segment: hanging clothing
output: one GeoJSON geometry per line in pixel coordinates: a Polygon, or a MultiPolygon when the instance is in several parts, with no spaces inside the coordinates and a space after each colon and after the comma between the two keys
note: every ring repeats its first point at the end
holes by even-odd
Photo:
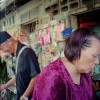
{"type": "Polygon", "coordinates": [[[56,38],[55,34],[56,36],[55,32],[55,28],[54,30],[55,26],[53,24],[51,27],[51,34],[52,44],[53,46],[57,46],[56,38]]]}
{"type": "Polygon", "coordinates": [[[50,30],[50,26],[49,26],[45,28],[44,27],[43,32],[44,44],[46,45],[51,43],[51,35],[50,30]]]}
{"type": "Polygon", "coordinates": [[[40,46],[44,45],[44,44],[43,31],[41,30],[39,30],[38,35],[38,43],[40,46]]]}
{"type": "Polygon", "coordinates": [[[64,40],[63,39],[61,32],[64,30],[64,24],[60,22],[58,22],[55,26],[55,30],[56,42],[64,40]]]}

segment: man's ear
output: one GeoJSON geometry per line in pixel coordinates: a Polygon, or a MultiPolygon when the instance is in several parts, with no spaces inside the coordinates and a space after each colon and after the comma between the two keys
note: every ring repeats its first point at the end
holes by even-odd
{"type": "Polygon", "coordinates": [[[14,41],[12,39],[8,39],[7,42],[8,45],[12,45],[14,41]]]}

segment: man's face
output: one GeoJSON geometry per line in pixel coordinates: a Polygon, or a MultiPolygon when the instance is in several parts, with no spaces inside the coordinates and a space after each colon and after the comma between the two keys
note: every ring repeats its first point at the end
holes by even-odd
{"type": "Polygon", "coordinates": [[[7,41],[3,43],[0,45],[1,46],[1,50],[4,52],[10,52],[9,43],[7,41]]]}
{"type": "Polygon", "coordinates": [[[5,51],[0,50],[0,55],[3,59],[7,59],[8,58],[10,54],[7,52],[3,52],[5,51]]]}
{"type": "Polygon", "coordinates": [[[13,46],[12,42],[8,39],[8,40],[0,45],[1,52],[7,54],[9,56],[12,52],[13,54],[13,46]]]}

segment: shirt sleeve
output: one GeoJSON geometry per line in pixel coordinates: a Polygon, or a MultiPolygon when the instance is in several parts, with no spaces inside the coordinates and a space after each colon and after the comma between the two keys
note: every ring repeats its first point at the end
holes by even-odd
{"type": "Polygon", "coordinates": [[[28,72],[31,78],[32,77],[36,75],[36,74],[40,73],[40,70],[38,60],[35,53],[32,49],[28,48],[26,50],[26,56],[25,56],[27,61],[26,62],[27,67],[26,65],[26,67],[28,72]]]}
{"type": "Polygon", "coordinates": [[[66,100],[66,89],[65,84],[64,84],[62,79],[58,76],[48,77],[46,76],[48,75],[44,75],[47,77],[42,77],[43,78],[41,82],[41,78],[40,81],[38,81],[37,85],[34,92],[32,100],[66,100]]]}

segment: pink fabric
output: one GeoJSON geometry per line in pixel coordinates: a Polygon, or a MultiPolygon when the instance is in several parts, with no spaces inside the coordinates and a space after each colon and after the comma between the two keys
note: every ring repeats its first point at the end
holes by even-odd
{"type": "Polygon", "coordinates": [[[38,35],[38,43],[40,46],[44,45],[43,33],[42,30],[39,30],[38,35]]]}
{"type": "Polygon", "coordinates": [[[55,27],[55,33],[57,43],[58,41],[62,41],[63,40],[61,32],[64,30],[64,24],[60,22],[56,24],[55,27]]]}
{"type": "Polygon", "coordinates": [[[50,26],[46,27],[48,28],[44,28],[43,32],[44,44],[48,44],[51,43],[51,37],[50,26]]]}
{"type": "Polygon", "coordinates": [[[89,74],[82,74],[81,77],[81,81],[80,85],[74,84],[67,70],[66,70],[64,65],[60,59],[60,58],[58,59],[52,63],[45,67],[45,69],[41,72],[36,81],[36,83],[34,89],[33,96],[31,100],[95,100],[94,95],[94,93],[92,89],[92,82],[91,78],[89,74]]]}

